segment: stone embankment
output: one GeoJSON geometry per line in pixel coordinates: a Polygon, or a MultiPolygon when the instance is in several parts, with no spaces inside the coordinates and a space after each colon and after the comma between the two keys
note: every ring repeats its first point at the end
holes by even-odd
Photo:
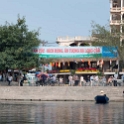
{"type": "Polygon", "coordinates": [[[94,97],[99,94],[102,89],[108,97],[109,97],[110,101],[123,101],[124,103],[124,95],[123,97],[124,86],[119,87],[107,86],[108,87],[100,86],[80,86],[42,86],[22,86],[24,87],[16,86],[0,86],[0,100],[25,100],[46,101],[94,101],[94,97]]]}

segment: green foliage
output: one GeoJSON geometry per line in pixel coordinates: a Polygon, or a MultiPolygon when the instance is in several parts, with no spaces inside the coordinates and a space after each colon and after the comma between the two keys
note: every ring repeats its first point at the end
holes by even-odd
{"type": "Polygon", "coordinates": [[[95,46],[105,46],[109,47],[110,45],[110,51],[114,53],[114,51],[112,51],[111,46],[115,47],[117,48],[118,56],[119,60],[123,60],[124,62],[124,45],[121,44],[121,40],[120,39],[122,38],[123,34],[124,33],[120,33],[119,27],[118,29],[116,26],[109,27],[111,26],[102,26],[93,22],[92,21],[91,27],[92,25],[92,36],[93,36],[95,40],[93,44],[95,46]]]}
{"type": "Polygon", "coordinates": [[[104,75],[103,72],[99,71],[101,72],[98,72],[97,74],[99,77],[104,75]]]}
{"type": "Polygon", "coordinates": [[[40,40],[38,39],[39,33],[39,31],[29,31],[27,24],[26,26],[26,21],[24,17],[22,18],[18,17],[17,22],[16,24],[11,24],[7,22],[5,24],[0,26],[0,70],[7,68],[15,69],[17,68],[19,69],[30,68],[38,65],[38,56],[33,54],[32,51],[32,47],[35,47],[39,45],[40,44],[40,40]]]}
{"type": "Polygon", "coordinates": [[[75,75],[75,70],[71,70],[71,75],[75,75]]]}
{"type": "Polygon", "coordinates": [[[54,62],[54,59],[49,58],[51,59],[47,58],[42,58],[38,61],[42,64],[49,64],[50,62],[54,62]]]}

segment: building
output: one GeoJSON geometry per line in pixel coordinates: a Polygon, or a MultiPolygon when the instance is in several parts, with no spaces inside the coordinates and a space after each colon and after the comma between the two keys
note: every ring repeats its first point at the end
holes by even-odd
{"type": "Polygon", "coordinates": [[[58,37],[56,40],[57,44],[60,46],[66,47],[67,45],[67,47],[70,46],[92,46],[92,43],[94,39],[93,37],[85,37],[81,36],[71,37],[65,36],[67,37],[58,37]]]}
{"type": "MultiPolygon", "coordinates": [[[[112,29],[113,26],[117,28],[115,29],[123,34],[124,32],[124,0],[110,0],[110,22],[111,32],[113,32],[112,29]]],[[[124,35],[122,35],[120,40],[122,45],[123,43],[124,45],[124,35]]]]}
{"type": "Polygon", "coordinates": [[[87,81],[88,76],[95,75],[100,72],[102,71],[105,75],[111,75],[115,74],[118,65],[117,60],[117,55],[113,54],[107,47],[95,46],[91,46],[92,42],[93,41],[89,39],[81,40],[83,39],[78,40],[75,38],[70,38],[62,40],[62,37],[61,40],[57,41],[59,43],[59,47],[44,47],[40,46],[36,48],[32,49],[35,54],[39,54],[39,57],[43,59],[49,59],[53,60],[49,63],[46,63],[48,73],[58,75],[58,77],[62,77],[64,80],[64,82],[67,82],[68,77],[71,73],[76,72],[74,73],[80,77],[82,74],[87,81]],[[116,68],[114,67],[115,65],[116,67],[116,68]],[[51,69],[48,68],[51,67],[51,69]]]}

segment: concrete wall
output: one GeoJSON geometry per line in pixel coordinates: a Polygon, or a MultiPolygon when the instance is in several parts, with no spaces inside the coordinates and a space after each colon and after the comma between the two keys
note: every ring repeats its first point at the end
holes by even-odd
{"type": "Polygon", "coordinates": [[[98,86],[90,87],[88,86],[84,87],[76,86],[78,87],[64,86],[49,86],[41,87],[43,86],[35,87],[31,87],[27,86],[23,87],[15,86],[1,86],[0,89],[0,99],[3,100],[81,100],[81,101],[85,100],[89,100],[94,101],[94,97],[99,94],[101,90],[105,90],[104,91],[110,99],[110,101],[124,101],[123,93],[124,87],[114,87],[110,86],[106,87],[96,87],[98,86]]]}

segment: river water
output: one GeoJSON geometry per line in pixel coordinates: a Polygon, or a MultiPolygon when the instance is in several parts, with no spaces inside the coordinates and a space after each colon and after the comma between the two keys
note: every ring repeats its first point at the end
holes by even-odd
{"type": "Polygon", "coordinates": [[[96,104],[93,102],[69,101],[38,101],[40,102],[34,101],[25,102],[23,101],[0,101],[0,124],[124,124],[124,103],[122,102],[111,102],[107,104],[96,104]]]}

